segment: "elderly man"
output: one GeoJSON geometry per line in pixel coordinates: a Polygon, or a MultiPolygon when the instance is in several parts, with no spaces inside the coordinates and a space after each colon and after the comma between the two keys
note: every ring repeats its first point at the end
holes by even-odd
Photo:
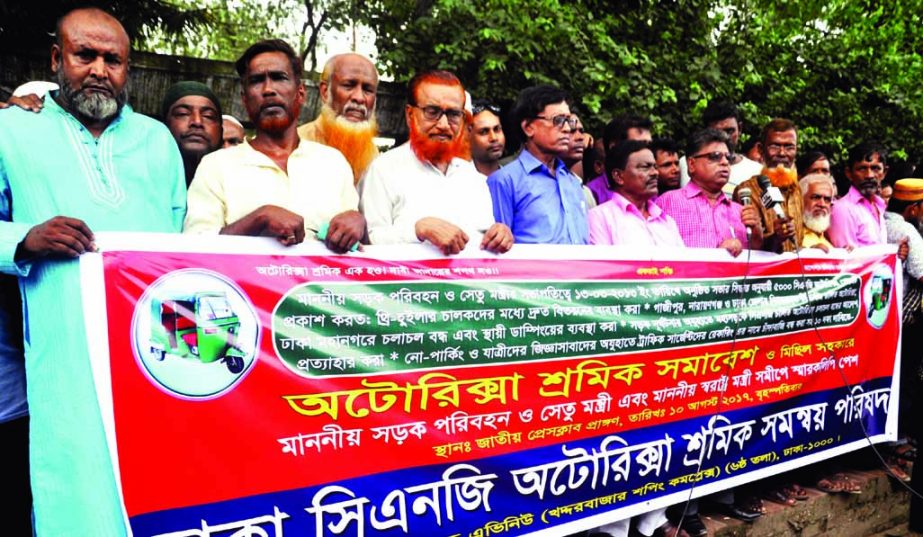
{"type": "Polygon", "coordinates": [[[804,233],[801,243],[801,247],[808,248],[817,248],[828,253],[833,246],[826,237],[826,233],[830,226],[831,209],[837,194],[835,183],[831,176],[820,173],[813,173],[805,176],[799,181],[804,205],[803,221],[804,225],[804,233]]]}
{"type": "MultiPolygon", "coordinates": [[[[612,198],[589,212],[588,219],[590,244],[600,245],[628,245],[647,248],[654,247],[685,247],[674,220],[652,201],[658,194],[658,173],[653,153],[644,141],[626,141],[606,152],[606,169],[611,180],[612,198]]],[[[639,533],[644,536],[688,537],[688,532],[678,529],[667,520],[665,507],[634,517],[635,525],[639,533]]],[[[594,530],[594,535],[607,535],[613,537],[624,537],[628,535],[630,519],[604,525],[594,530]]]]}
{"type": "Polygon", "coordinates": [[[522,91],[514,111],[525,141],[523,149],[517,158],[490,176],[487,181],[491,193],[495,218],[511,228],[517,242],[543,244],[586,244],[588,237],[586,218],[587,209],[581,181],[570,172],[560,157],[570,149],[571,132],[576,126],[576,120],[572,117],[565,92],[552,86],[535,86],[522,91]]]}
{"type": "Polygon", "coordinates": [[[172,85],[165,94],[161,108],[162,118],[176,141],[183,159],[187,187],[191,182],[202,157],[220,148],[222,144],[222,113],[219,99],[209,87],[202,83],[194,81],[182,81],[172,85]]]}
{"type": "Polygon", "coordinates": [[[497,253],[507,252],[512,246],[514,237],[507,226],[495,222],[492,214],[490,196],[482,176],[467,159],[469,155],[467,130],[465,124],[465,94],[463,86],[454,74],[446,71],[430,71],[417,74],[409,81],[405,114],[410,138],[408,142],[384,154],[372,163],[359,185],[361,197],[360,206],[367,219],[369,239],[372,244],[388,244],[428,242],[447,255],[458,253],[466,247],[470,235],[481,235],[480,248],[497,253]]]}
{"type": "Polygon", "coordinates": [[[314,121],[301,126],[298,130],[300,138],[330,146],[338,150],[345,156],[353,171],[354,183],[358,182],[369,165],[379,154],[373,138],[377,135],[377,124],[374,116],[379,74],[371,61],[359,54],[347,53],[334,56],[325,64],[319,84],[319,89],[322,105],[319,117],[314,121]]]}
{"type": "Polygon", "coordinates": [[[857,247],[888,242],[884,215],[886,207],[884,201],[878,194],[880,184],[887,171],[887,151],[877,144],[865,143],[854,147],[849,153],[845,174],[852,184],[849,190],[833,207],[829,235],[831,243],[838,247],[857,247]]]}
{"type": "Polygon", "coordinates": [[[751,202],[758,210],[761,218],[763,233],[763,249],[776,252],[797,250],[802,241],[804,230],[802,221],[803,209],[802,194],[795,165],[795,156],[797,152],[797,131],[795,126],[790,120],[777,118],[772,120],[763,128],[759,144],[764,166],[760,174],[740,183],[735,191],[735,200],[740,201],[739,194],[742,189],[748,189],[751,194],[751,202]],[[767,203],[772,196],[764,196],[771,188],[776,195],[773,202],[767,203]]]}
{"type": "Polygon", "coordinates": [[[254,138],[235,147],[215,153],[204,158],[189,190],[189,209],[185,224],[186,233],[213,233],[274,237],[286,246],[301,243],[307,236],[321,238],[332,251],[343,253],[356,246],[364,236],[365,220],[357,210],[358,200],[348,163],[336,149],[298,138],[296,121],[305,97],[300,58],[288,44],[280,40],[259,41],[246,50],[235,66],[241,78],[241,92],[243,104],[256,130],[254,138]]]}
{"type": "Polygon", "coordinates": [[[690,138],[686,151],[690,180],[688,184],[680,189],[667,192],[658,198],[657,202],[676,222],[685,245],[689,247],[723,248],[736,257],[749,242],[750,249],[758,249],[762,243],[762,238],[757,210],[752,205],[744,207],[726,197],[723,190],[730,174],[730,154],[727,144],[727,134],[710,128],[694,133],[690,138]]]}
{"type": "Polygon", "coordinates": [[[30,416],[31,462],[36,530],[37,535],[124,535],[125,530],[90,367],[75,257],[94,248],[94,230],[173,232],[180,229],[185,209],[185,188],[181,158],[174,139],[161,123],[136,113],[126,104],[130,39],[119,21],[99,9],[76,9],[57,22],[56,40],[51,49],[51,66],[61,89],[45,98],[44,107],[38,114],[13,108],[0,112],[0,271],[18,276],[24,311],[25,357],[30,416]]]}
{"type": "Polygon", "coordinates": [[[240,121],[235,117],[231,115],[226,114],[222,116],[223,135],[222,138],[222,148],[232,147],[241,144],[245,139],[245,132],[244,127],[240,121]]]}

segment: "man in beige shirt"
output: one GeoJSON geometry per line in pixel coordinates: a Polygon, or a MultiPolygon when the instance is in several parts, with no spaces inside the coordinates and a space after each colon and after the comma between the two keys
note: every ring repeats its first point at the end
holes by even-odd
{"type": "Polygon", "coordinates": [[[343,155],[333,148],[300,139],[296,130],[296,119],[305,99],[305,89],[301,79],[301,61],[292,48],[282,40],[266,40],[252,45],[235,64],[241,79],[243,104],[257,132],[254,138],[237,146],[208,155],[202,160],[188,193],[188,206],[184,229],[188,233],[211,233],[272,236],[285,245],[297,244],[321,231],[327,246],[333,251],[346,252],[365,236],[365,219],[357,210],[358,196],[353,184],[351,170],[343,155]]]}
{"type": "Polygon", "coordinates": [[[352,168],[355,184],[359,180],[368,166],[380,154],[373,140],[377,133],[377,124],[375,118],[375,107],[378,82],[378,73],[371,61],[359,54],[347,53],[334,56],[326,64],[322,73],[319,88],[322,105],[320,114],[315,120],[300,127],[297,132],[302,139],[313,141],[333,147],[342,153],[352,168]]]}

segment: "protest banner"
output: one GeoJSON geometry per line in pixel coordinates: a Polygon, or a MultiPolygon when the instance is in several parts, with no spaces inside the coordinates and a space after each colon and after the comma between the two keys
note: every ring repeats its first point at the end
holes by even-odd
{"type": "Polygon", "coordinates": [[[722,250],[635,250],[626,248],[518,246],[502,257],[475,251],[446,259],[427,246],[376,248],[340,257],[315,244],[286,249],[264,239],[107,235],[99,238],[103,253],[83,256],[81,270],[94,372],[128,524],[134,536],[313,535],[558,536],[680,502],[896,437],[900,284],[893,247],[865,248],[849,254],[747,255],[734,260],[722,250]]]}

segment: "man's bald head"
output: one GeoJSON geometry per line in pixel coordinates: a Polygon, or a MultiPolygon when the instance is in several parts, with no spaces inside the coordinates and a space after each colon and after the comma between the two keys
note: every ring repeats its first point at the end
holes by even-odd
{"type": "Polygon", "coordinates": [[[126,49],[126,57],[130,50],[130,40],[126,31],[118,19],[104,10],[92,7],[86,8],[78,8],[71,11],[62,16],[57,20],[55,33],[57,43],[60,47],[62,43],[62,37],[66,32],[71,31],[75,28],[87,28],[96,26],[107,27],[119,35],[126,49]]]}
{"type": "Polygon", "coordinates": [[[128,77],[129,39],[124,27],[111,15],[97,8],[83,8],[73,10],[59,19],[57,25],[57,40],[51,51],[51,66],[60,87],[58,102],[93,132],[98,135],[120,111],[127,100],[126,86],[128,77]]]}
{"type": "Polygon", "coordinates": [[[374,112],[378,82],[378,73],[373,63],[366,57],[352,52],[332,56],[325,65],[319,85],[320,94],[324,104],[332,109],[336,115],[352,122],[362,122],[370,120],[374,112]]]}

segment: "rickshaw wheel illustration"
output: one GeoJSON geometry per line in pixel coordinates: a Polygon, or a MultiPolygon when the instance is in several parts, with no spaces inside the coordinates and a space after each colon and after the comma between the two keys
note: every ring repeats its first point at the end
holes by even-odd
{"type": "Polygon", "coordinates": [[[244,363],[243,358],[236,356],[226,356],[224,359],[227,367],[229,371],[233,374],[237,374],[241,372],[244,367],[244,363]]]}
{"type": "Polygon", "coordinates": [[[160,349],[152,348],[152,354],[157,361],[163,361],[165,358],[166,354],[164,350],[160,349]]]}

